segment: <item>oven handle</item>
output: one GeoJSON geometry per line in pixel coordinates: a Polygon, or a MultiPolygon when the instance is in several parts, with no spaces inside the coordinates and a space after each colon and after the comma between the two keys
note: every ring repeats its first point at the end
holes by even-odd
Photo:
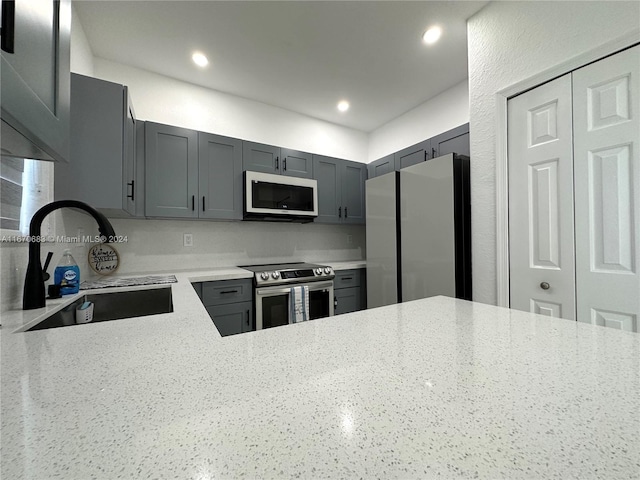
{"type": "MultiPolygon", "coordinates": [[[[279,294],[284,294],[289,293],[292,287],[269,287],[261,289],[256,289],[256,295],[263,296],[269,296],[279,294]]],[[[329,281],[325,282],[313,282],[305,285],[309,287],[309,291],[314,291],[321,290],[329,288],[333,288],[333,281],[329,281]]]]}

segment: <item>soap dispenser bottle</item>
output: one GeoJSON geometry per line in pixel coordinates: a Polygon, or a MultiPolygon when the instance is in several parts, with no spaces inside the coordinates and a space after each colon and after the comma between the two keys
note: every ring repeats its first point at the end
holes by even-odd
{"type": "Polygon", "coordinates": [[[80,271],[78,266],[71,254],[70,249],[65,249],[61,260],[55,270],[54,275],[55,284],[60,285],[60,293],[63,295],[78,293],[80,282],[80,271]]]}

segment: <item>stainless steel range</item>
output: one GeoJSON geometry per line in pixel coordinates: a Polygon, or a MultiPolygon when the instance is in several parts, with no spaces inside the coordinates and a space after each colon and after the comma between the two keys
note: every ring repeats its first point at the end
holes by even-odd
{"type": "Polygon", "coordinates": [[[244,266],[240,267],[254,272],[254,295],[256,330],[289,324],[289,313],[290,297],[293,287],[304,286],[308,287],[309,303],[309,319],[316,319],[334,315],[333,280],[335,276],[333,269],[328,266],[304,263],[291,263],[289,264],[257,265],[244,266]]]}

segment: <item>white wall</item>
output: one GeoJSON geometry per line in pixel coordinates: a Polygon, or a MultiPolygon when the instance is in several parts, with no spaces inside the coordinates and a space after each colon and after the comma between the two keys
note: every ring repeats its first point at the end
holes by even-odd
{"type": "Polygon", "coordinates": [[[496,274],[496,178],[495,172],[496,138],[496,93],[516,83],[530,78],[567,60],[578,56],[638,28],[640,24],[640,2],[492,2],[468,21],[468,47],[469,69],[472,212],[473,300],[495,304],[497,299],[496,274]]]}
{"type": "Polygon", "coordinates": [[[319,120],[277,107],[198,86],[136,68],[95,57],[95,77],[127,85],[130,90],[133,104],[138,118],[232,137],[361,162],[367,162],[367,133],[319,120]]]}
{"type": "Polygon", "coordinates": [[[442,93],[373,131],[369,135],[369,141],[368,162],[370,162],[466,123],[469,121],[469,104],[468,81],[466,80],[442,93]]]}
{"type": "Polygon", "coordinates": [[[93,53],[88,42],[85,31],[76,14],[75,8],[72,3],[71,45],[70,57],[71,71],[77,73],[89,76],[94,76],[94,66],[93,53]]]}

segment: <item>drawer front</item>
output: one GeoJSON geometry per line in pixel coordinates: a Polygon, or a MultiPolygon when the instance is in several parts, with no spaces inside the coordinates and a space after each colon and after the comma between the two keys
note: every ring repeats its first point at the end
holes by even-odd
{"type": "Polygon", "coordinates": [[[242,302],[249,302],[253,301],[253,283],[252,279],[230,280],[210,282],[202,282],[202,301],[205,306],[210,306],[219,305],[242,302]]]}
{"type": "Polygon", "coordinates": [[[352,270],[347,270],[339,271],[335,272],[334,289],[357,287],[361,285],[361,269],[356,269],[352,270]]]}
{"type": "Polygon", "coordinates": [[[362,309],[361,304],[361,289],[357,287],[351,288],[341,289],[334,291],[334,314],[337,315],[358,311],[362,309]]]}

